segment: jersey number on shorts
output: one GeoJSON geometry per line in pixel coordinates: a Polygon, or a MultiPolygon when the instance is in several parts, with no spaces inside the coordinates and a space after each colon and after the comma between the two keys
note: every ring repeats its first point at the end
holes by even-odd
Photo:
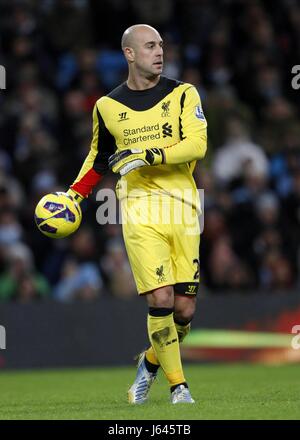
{"type": "Polygon", "coordinates": [[[194,259],[193,262],[193,264],[196,264],[197,268],[196,273],[195,271],[194,278],[192,279],[196,280],[199,279],[200,273],[200,260],[198,259],[194,259]]]}

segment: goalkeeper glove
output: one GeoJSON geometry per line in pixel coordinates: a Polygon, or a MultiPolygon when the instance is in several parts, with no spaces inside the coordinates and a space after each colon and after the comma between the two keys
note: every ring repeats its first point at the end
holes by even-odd
{"type": "Polygon", "coordinates": [[[117,152],[109,157],[109,167],[114,173],[118,173],[122,176],[135,169],[145,166],[151,166],[163,164],[165,160],[163,149],[155,148],[143,150],[139,149],[129,149],[117,152]]]}
{"type": "Polygon", "coordinates": [[[71,196],[73,200],[74,200],[79,204],[83,201],[84,197],[78,193],[73,190],[74,189],[69,188],[69,189],[66,193],[70,196],[71,196]]]}

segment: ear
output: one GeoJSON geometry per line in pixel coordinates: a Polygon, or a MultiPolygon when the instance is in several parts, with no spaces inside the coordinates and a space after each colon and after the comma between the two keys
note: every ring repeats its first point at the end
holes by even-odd
{"type": "Polygon", "coordinates": [[[133,62],[135,58],[134,50],[133,49],[129,47],[125,47],[124,50],[124,54],[128,62],[133,62]]]}

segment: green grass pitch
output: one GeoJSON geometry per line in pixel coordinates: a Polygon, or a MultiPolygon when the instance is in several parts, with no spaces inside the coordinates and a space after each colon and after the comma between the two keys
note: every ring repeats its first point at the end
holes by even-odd
{"type": "Polygon", "coordinates": [[[169,400],[169,392],[166,380],[160,371],[158,382],[153,385],[149,401],[142,406],[129,405],[126,400],[126,392],[134,377],[136,370],[132,367],[121,368],[75,369],[22,371],[0,371],[0,419],[47,419],[134,420],[196,420],[213,419],[251,420],[300,419],[300,392],[299,365],[271,366],[236,364],[232,365],[193,365],[185,365],[185,374],[190,386],[196,405],[170,405],[169,400]]]}

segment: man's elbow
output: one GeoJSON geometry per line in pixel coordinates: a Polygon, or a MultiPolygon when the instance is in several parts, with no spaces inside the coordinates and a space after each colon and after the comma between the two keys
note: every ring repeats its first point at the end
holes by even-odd
{"type": "Polygon", "coordinates": [[[204,158],[207,150],[207,139],[201,138],[200,139],[198,138],[195,142],[195,149],[194,147],[195,155],[194,160],[200,160],[204,158]]]}

